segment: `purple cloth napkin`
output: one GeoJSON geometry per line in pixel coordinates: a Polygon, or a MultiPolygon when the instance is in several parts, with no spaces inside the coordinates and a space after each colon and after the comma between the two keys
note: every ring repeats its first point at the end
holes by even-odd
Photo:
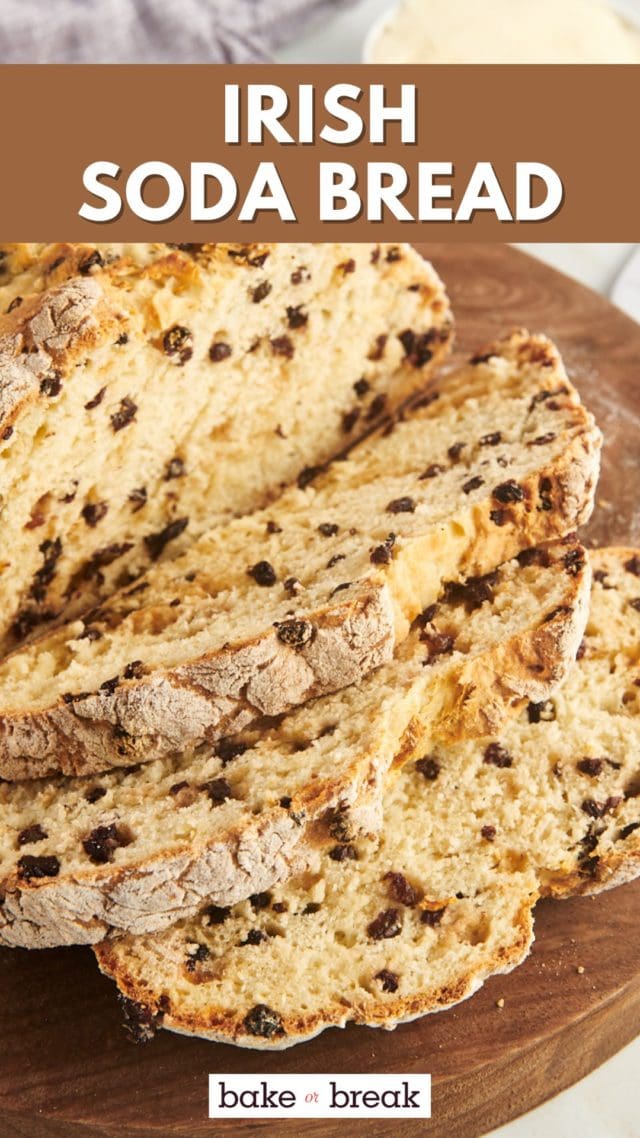
{"type": "Polygon", "coordinates": [[[99,0],[2,0],[0,7],[0,63],[154,63],[251,62],[268,60],[273,48],[295,38],[309,21],[349,5],[355,0],[99,0]]]}

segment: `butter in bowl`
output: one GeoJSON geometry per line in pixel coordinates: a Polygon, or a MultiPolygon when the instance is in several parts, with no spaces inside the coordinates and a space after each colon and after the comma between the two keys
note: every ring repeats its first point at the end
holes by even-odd
{"type": "Polygon", "coordinates": [[[504,64],[550,63],[567,64],[640,64],[640,0],[617,0],[616,4],[601,0],[401,0],[372,29],[366,41],[364,58],[367,63],[504,64]]]}

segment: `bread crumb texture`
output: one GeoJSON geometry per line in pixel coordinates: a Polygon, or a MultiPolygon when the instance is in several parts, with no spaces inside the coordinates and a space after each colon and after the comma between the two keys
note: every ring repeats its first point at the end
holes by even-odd
{"type": "Polygon", "coordinates": [[[401,418],[354,447],[347,459],[308,473],[266,509],[209,530],[180,557],[159,565],[93,610],[16,651],[0,663],[0,777],[15,779],[42,776],[56,770],[71,775],[148,761],[237,732],[261,716],[277,716],[306,701],[353,684],[390,658],[418,615],[438,599],[443,584],[487,574],[525,548],[566,535],[590,515],[599,466],[600,433],[569,381],[556,348],[546,338],[519,332],[475,355],[468,364],[439,382],[401,418]]]}
{"type": "Polygon", "coordinates": [[[422,386],[449,350],[452,317],[444,288],[430,265],[408,246],[355,244],[195,245],[176,247],[161,244],[105,245],[0,245],[0,510],[3,538],[0,571],[0,645],[10,647],[38,630],[43,622],[79,611],[135,577],[152,562],[176,556],[212,525],[265,505],[304,470],[326,462],[422,386]]]}
{"type": "Polygon", "coordinates": [[[95,949],[102,969],[115,979],[124,998],[130,1027],[143,1024],[148,1034],[157,1026],[252,1047],[288,1047],[329,1027],[355,1023],[386,1027],[447,1006],[474,992],[486,976],[509,969],[526,955],[532,938],[532,909],[538,897],[595,892],[637,875],[640,862],[640,672],[638,662],[640,627],[640,554],[614,548],[593,554],[595,574],[588,627],[575,664],[550,700],[530,703],[495,735],[450,745],[429,742],[385,789],[383,827],[379,840],[355,838],[342,853],[319,854],[315,867],[264,894],[227,909],[213,907],[157,936],[106,941],[95,949]]]}
{"type": "Polygon", "coordinates": [[[280,719],[199,748],[97,776],[0,783],[0,941],[30,947],[98,941],[108,930],[154,932],[201,908],[204,901],[225,907],[285,880],[329,842],[337,860],[351,857],[351,837],[380,829],[383,784],[392,764],[397,770],[416,756],[426,733],[446,741],[496,731],[524,702],[545,700],[575,658],[587,618],[590,571],[584,549],[572,539],[526,553],[484,577],[446,585],[438,602],[420,615],[394,659],[356,685],[317,700],[280,719]]]}

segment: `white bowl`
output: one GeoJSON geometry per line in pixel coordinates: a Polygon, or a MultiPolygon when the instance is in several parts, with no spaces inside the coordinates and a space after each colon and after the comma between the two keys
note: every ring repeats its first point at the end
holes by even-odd
{"type": "Polygon", "coordinates": [[[389,5],[389,9],[377,18],[367,33],[363,47],[362,60],[365,64],[373,61],[375,46],[383,34],[393,22],[400,5],[397,1],[389,5]]]}
{"type": "MultiPolygon", "coordinates": [[[[369,30],[365,39],[362,52],[362,62],[371,63],[375,62],[376,48],[380,40],[389,27],[392,27],[400,10],[403,6],[404,0],[395,0],[389,6],[388,10],[378,17],[369,30]]],[[[628,24],[640,32],[640,0],[607,0],[607,5],[628,24]]],[[[557,0],[559,4],[563,0],[557,0]]]]}

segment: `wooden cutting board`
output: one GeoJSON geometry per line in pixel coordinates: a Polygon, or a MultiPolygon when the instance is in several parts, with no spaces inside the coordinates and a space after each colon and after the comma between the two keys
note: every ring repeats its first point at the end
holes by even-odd
{"type": "MultiPolygon", "coordinates": [[[[278,1055],[249,1052],[162,1033],[149,1045],[135,1048],[123,1036],[113,985],[99,975],[90,950],[0,951],[0,1135],[4,1138],[130,1138],[232,1134],[238,1138],[260,1133],[344,1137],[345,1122],[236,1122],[222,1126],[207,1120],[207,1073],[431,1072],[433,1076],[433,1117],[430,1123],[347,1122],[348,1135],[443,1138],[473,1138],[566,1088],[640,1033],[640,881],[597,898],[539,905],[536,922],[537,940],[530,959],[510,976],[492,979],[476,997],[455,1009],[404,1026],[391,1033],[359,1028],[330,1031],[308,1044],[278,1055]]],[[[558,342],[574,379],[598,418],[607,440],[597,516],[588,530],[590,541],[640,544],[640,327],[593,293],[507,246],[425,246],[448,285],[458,320],[458,346],[465,352],[516,325],[547,332],[558,342]]]]}

